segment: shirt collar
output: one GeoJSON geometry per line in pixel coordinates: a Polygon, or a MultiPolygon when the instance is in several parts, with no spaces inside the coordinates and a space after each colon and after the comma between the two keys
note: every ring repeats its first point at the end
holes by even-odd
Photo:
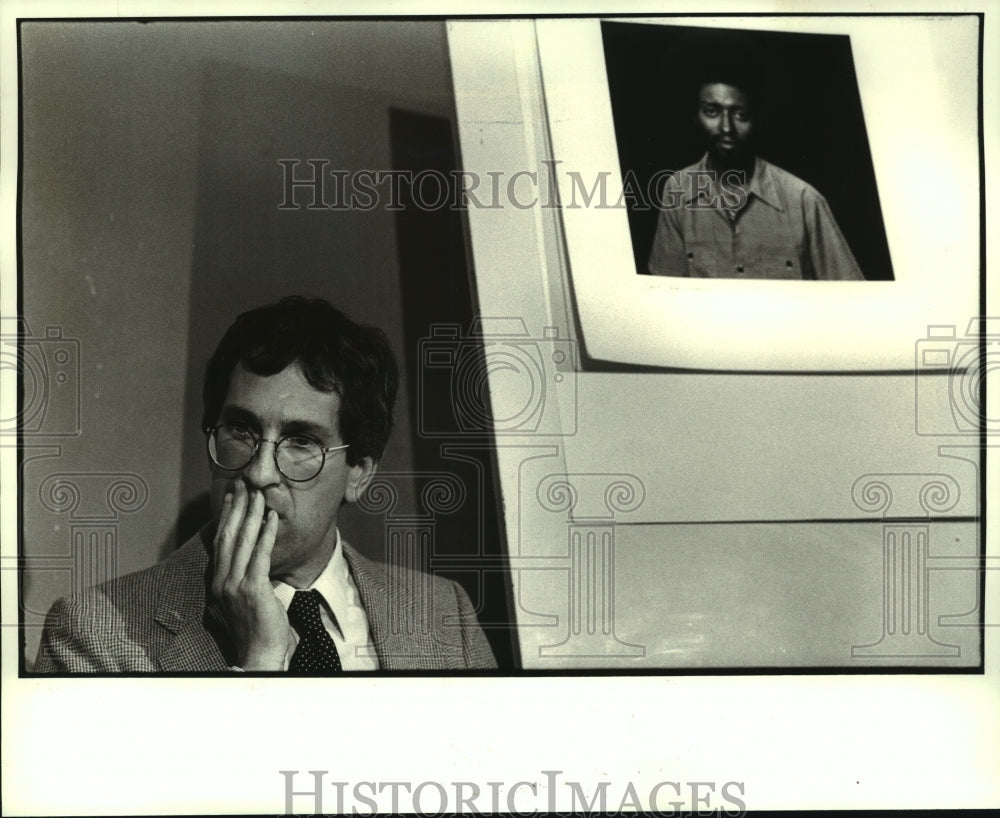
{"type": "Polygon", "coordinates": [[[748,194],[752,194],[779,211],[785,210],[772,176],[769,164],[758,156],[755,161],[755,167],[753,176],[747,188],[748,194]]]}
{"type": "MultiPolygon", "coordinates": [[[[311,586],[305,590],[315,590],[320,593],[333,615],[334,622],[338,621],[338,612],[343,612],[346,606],[349,570],[344,556],[339,529],[337,529],[337,539],[333,553],[327,564],[311,586]]],[[[278,600],[287,612],[297,589],[280,580],[272,580],[271,585],[278,600]]]]}
{"type": "MultiPolygon", "coordinates": [[[[755,160],[754,173],[746,189],[748,196],[753,195],[770,206],[780,211],[784,211],[784,207],[771,174],[769,163],[758,156],[755,160]]],[[[697,166],[698,171],[708,171],[708,153],[706,151],[697,166]]]]}

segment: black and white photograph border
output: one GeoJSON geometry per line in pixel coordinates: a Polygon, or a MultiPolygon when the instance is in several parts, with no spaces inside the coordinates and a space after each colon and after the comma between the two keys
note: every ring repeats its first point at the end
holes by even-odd
{"type": "MultiPolygon", "coordinates": [[[[70,402],[55,417],[59,429],[21,459],[12,437],[0,437],[0,485],[2,485],[2,655],[3,802],[6,815],[681,810],[980,808],[1000,805],[1000,572],[996,524],[982,527],[986,539],[979,601],[983,606],[982,666],[976,673],[571,675],[446,678],[349,677],[334,697],[323,679],[199,678],[36,678],[20,674],[19,541],[22,534],[21,469],[29,460],[57,457],[81,421],[70,402]]],[[[33,340],[67,378],[59,384],[79,389],[72,330],[31,322],[19,330],[18,19],[374,15],[466,16],[446,23],[454,61],[473,57],[499,40],[516,54],[530,48],[534,35],[524,19],[538,15],[600,15],[611,11],[597,4],[456,7],[425,3],[0,2],[0,276],[1,315],[15,318],[15,333],[33,340]]],[[[954,494],[949,476],[901,469],[890,456],[884,471],[856,472],[842,487],[844,504],[876,517],[887,549],[897,532],[918,538],[922,508],[944,509],[954,494]],[[894,499],[916,497],[898,521],[889,513],[894,499]]],[[[542,262],[548,276],[524,292],[499,296],[510,284],[490,269],[497,259],[473,259],[482,274],[478,295],[481,314],[522,319],[538,340],[549,322],[538,320],[548,287],[566,287],[559,247],[512,246],[504,263],[542,262]]],[[[996,276],[983,273],[981,297],[909,334],[907,367],[930,346],[964,349],[971,317],[998,314],[996,276]],[[951,335],[928,333],[928,326],[951,326],[951,335]]],[[[981,14],[983,123],[997,122],[1000,19],[990,3],[909,3],[907,12],[981,14]]],[[[149,501],[148,482],[125,469],[95,470],[72,478],[99,482],[103,523],[113,533],[149,501]]],[[[623,515],[653,507],[648,473],[604,469],[607,485],[622,486],[610,506],[623,515]]],[[[499,241],[537,221],[558,220],[555,212],[475,213],[482,235],[499,241]]],[[[512,127],[544,142],[542,115],[530,99],[506,101],[524,109],[513,124],[500,104],[494,118],[483,123],[487,140],[512,127]]],[[[998,459],[992,455],[995,437],[979,437],[981,459],[974,471],[982,514],[988,497],[998,495],[998,459]]],[[[115,550],[91,555],[77,567],[71,554],[51,569],[70,568],[75,582],[114,570],[115,550]]],[[[980,194],[989,213],[998,207],[993,183],[999,136],[994,127],[981,134],[988,183],[980,194]]],[[[0,419],[21,418],[16,368],[3,364],[0,419]]],[[[943,432],[941,413],[920,417],[921,395],[915,397],[917,436],[967,435],[961,417],[943,432]]],[[[558,469],[537,484],[550,514],[565,507],[558,469]]],[[[836,14],[897,13],[896,4],[836,4],[836,14]]],[[[594,420],[569,414],[576,411],[575,395],[557,405],[561,429],[594,420]]],[[[488,79],[510,88],[526,80],[531,69],[514,60],[508,74],[488,79]]],[[[72,497],[52,485],[48,501],[74,525],[72,497]]],[[[817,15],[834,11],[829,3],[796,2],[793,14],[817,15]]],[[[704,3],[671,4],[670,13],[689,12],[705,23],[704,3]]],[[[775,13],[775,3],[739,3],[747,16],[775,13]]],[[[519,395],[492,407],[499,417],[515,417],[519,395]]],[[[974,267],[998,260],[987,235],[974,267]]],[[[563,442],[555,437],[531,440],[540,457],[563,442]]],[[[666,12],[661,3],[637,4],[630,11],[653,14],[666,12]]],[[[997,418],[996,389],[980,417],[997,418]]],[[[566,472],[590,475],[587,465],[567,462],[566,472]]],[[[616,633],[623,652],[643,647],[616,633]]],[[[938,574],[948,571],[947,556],[938,553],[938,574]]],[[[726,593],[709,581],[704,593],[726,593]]]]}
{"type": "MultiPolygon", "coordinates": [[[[912,367],[912,332],[929,324],[962,323],[978,311],[981,237],[977,91],[979,27],[970,15],[852,15],[838,8],[838,15],[804,17],[773,15],[641,19],[615,16],[615,23],[729,29],[749,36],[758,31],[848,35],[895,280],[809,282],[637,275],[627,205],[635,200],[635,190],[619,160],[618,136],[625,138],[626,125],[615,121],[601,23],[599,19],[550,19],[538,24],[538,48],[555,164],[552,170],[565,228],[567,253],[583,339],[592,358],[614,364],[740,371],[899,371],[912,367]],[[915,110],[920,110],[919,141],[907,129],[915,110]],[[937,166],[929,175],[942,181],[929,191],[925,167],[937,166]]],[[[817,84],[855,80],[853,76],[821,77],[814,71],[817,84]]]]}

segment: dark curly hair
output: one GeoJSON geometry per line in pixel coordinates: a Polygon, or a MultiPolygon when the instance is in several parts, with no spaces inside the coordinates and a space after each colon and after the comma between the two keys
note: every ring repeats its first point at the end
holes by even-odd
{"type": "Polygon", "coordinates": [[[205,429],[217,423],[233,371],[240,362],[252,373],[265,376],[279,373],[293,363],[299,363],[309,384],[319,391],[336,393],[340,399],[339,430],[342,438],[350,447],[347,451],[347,464],[355,465],[367,456],[379,461],[389,438],[393,423],[393,409],[398,388],[398,367],[385,335],[380,329],[355,323],[324,299],[289,296],[276,303],[254,309],[239,315],[223,337],[207,365],[204,378],[202,424],[205,429]]]}

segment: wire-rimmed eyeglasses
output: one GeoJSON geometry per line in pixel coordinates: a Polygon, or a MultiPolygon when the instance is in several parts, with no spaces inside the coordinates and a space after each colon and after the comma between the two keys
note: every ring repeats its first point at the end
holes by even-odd
{"type": "Polygon", "coordinates": [[[287,479],[294,482],[304,482],[314,479],[323,469],[327,453],[349,448],[349,443],[325,448],[316,438],[302,434],[289,434],[276,441],[260,437],[244,425],[236,424],[223,424],[204,429],[207,439],[208,454],[216,465],[227,471],[238,471],[247,467],[258,453],[261,443],[266,442],[274,444],[273,456],[278,471],[287,479]]]}

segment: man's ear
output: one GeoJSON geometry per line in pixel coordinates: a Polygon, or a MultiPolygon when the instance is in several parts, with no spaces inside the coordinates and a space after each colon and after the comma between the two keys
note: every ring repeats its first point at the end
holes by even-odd
{"type": "Polygon", "coordinates": [[[362,495],[371,481],[377,469],[377,462],[370,457],[366,457],[350,468],[347,485],[345,492],[345,500],[350,503],[355,503],[362,495]]]}

